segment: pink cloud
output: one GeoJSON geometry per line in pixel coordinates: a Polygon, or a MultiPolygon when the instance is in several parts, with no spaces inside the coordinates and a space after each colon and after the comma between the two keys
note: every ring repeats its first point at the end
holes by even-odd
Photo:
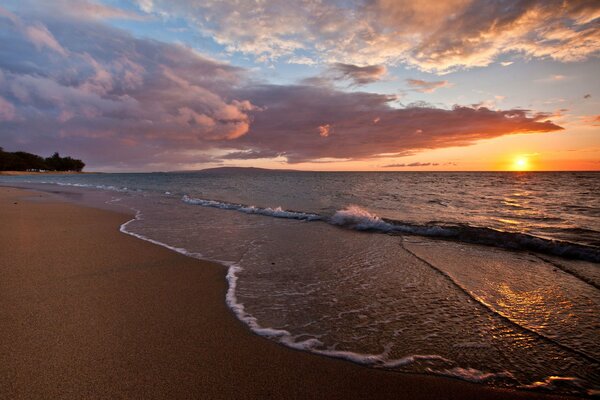
{"type": "Polygon", "coordinates": [[[593,115],[589,116],[584,116],[581,118],[583,123],[587,125],[596,126],[600,126],[600,115],[593,115]]]}
{"type": "Polygon", "coordinates": [[[0,16],[10,20],[13,27],[20,32],[39,50],[46,48],[50,49],[64,56],[68,54],[67,50],[64,49],[54,36],[47,28],[45,25],[38,21],[31,23],[26,23],[16,15],[5,9],[0,6],[0,16]]]}
{"type": "Polygon", "coordinates": [[[43,24],[39,23],[34,24],[29,26],[24,27],[24,32],[27,38],[39,49],[46,47],[53,50],[61,55],[65,56],[69,53],[63,48],[52,34],[43,24]]]}
{"type": "Polygon", "coordinates": [[[416,79],[406,79],[407,84],[416,90],[423,93],[431,93],[440,88],[453,86],[449,82],[445,80],[441,81],[427,81],[416,79]]]}
{"type": "Polygon", "coordinates": [[[253,122],[248,133],[236,142],[237,146],[248,152],[239,155],[261,157],[265,154],[276,154],[293,163],[330,158],[361,160],[392,154],[403,156],[417,153],[426,149],[469,145],[481,140],[512,134],[556,131],[563,129],[547,120],[548,115],[531,113],[525,110],[492,110],[482,107],[477,108],[457,106],[449,110],[441,109],[430,106],[398,109],[389,105],[395,99],[390,96],[356,92],[347,93],[324,87],[304,86],[264,86],[244,92],[257,104],[263,107],[263,111],[252,114],[253,122]],[[322,126],[325,119],[330,126],[335,126],[336,141],[324,141],[314,133],[315,126],[324,128],[317,131],[331,133],[322,126]],[[373,123],[379,117],[379,123],[373,123]]]}
{"type": "Polygon", "coordinates": [[[328,137],[331,131],[331,125],[327,124],[326,124],[318,127],[318,131],[320,136],[323,137],[328,137]]]}
{"type": "Polygon", "coordinates": [[[15,108],[11,103],[1,96],[0,97],[0,121],[10,121],[15,119],[16,117],[16,112],[15,108]]]}

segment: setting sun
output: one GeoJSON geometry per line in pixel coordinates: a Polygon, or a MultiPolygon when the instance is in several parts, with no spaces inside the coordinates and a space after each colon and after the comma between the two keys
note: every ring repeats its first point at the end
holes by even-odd
{"type": "Polygon", "coordinates": [[[518,156],[520,157],[515,158],[513,165],[513,170],[520,171],[524,171],[529,169],[529,162],[527,158],[522,156],[518,156]]]}

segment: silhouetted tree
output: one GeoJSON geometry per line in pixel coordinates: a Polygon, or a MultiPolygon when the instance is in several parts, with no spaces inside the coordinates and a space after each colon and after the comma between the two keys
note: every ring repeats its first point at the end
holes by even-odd
{"type": "Polygon", "coordinates": [[[12,153],[10,152],[5,152],[1,146],[0,149],[0,170],[14,170],[18,171],[33,170],[69,171],[75,171],[80,172],[85,167],[85,163],[83,161],[69,157],[60,157],[59,153],[54,153],[52,156],[45,159],[37,155],[20,151],[12,153]]]}

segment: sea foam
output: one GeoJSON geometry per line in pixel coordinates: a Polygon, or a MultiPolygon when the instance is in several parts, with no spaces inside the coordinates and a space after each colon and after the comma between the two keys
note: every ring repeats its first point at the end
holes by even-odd
{"type": "Polygon", "coordinates": [[[181,200],[188,204],[222,209],[239,211],[248,214],[256,214],[278,218],[283,218],[301,220],[313,221],[322,219],[322,217],[315,214],[285,210],[280,207],[270,208],[271,207],[263,208],[250,205],[245,205],[212,200],[189,197],[188,195],[184,195],[181,200]]]}

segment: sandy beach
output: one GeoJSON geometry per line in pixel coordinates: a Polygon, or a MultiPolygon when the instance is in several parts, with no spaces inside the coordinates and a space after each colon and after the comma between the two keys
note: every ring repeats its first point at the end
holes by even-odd
{"type": "Polygon", "coordinates": [[[234,316],[225,304],[226,280],[223,266],[190,258],[119,232],[119,226],[133,216],[61,202],[55,195],[1,187],[0,192],[0,320],[0,399],[81,398],[157,398],[318,399],[378,398],[413,399],[552,399],[567,398],[530,392],[499,389],[448,378],[397,373],[364,367],[348,362],[289,349],[254,334],[234,316]]]}

